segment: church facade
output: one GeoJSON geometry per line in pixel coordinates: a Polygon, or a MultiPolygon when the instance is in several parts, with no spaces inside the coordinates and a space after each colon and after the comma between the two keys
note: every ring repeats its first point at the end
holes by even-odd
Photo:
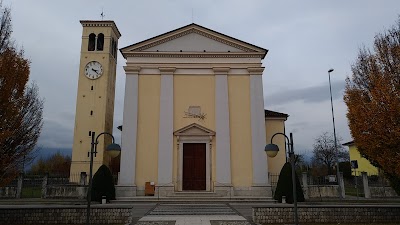
{"type": "MultiPolygon", "coordinates": [[[[284,138],[274,138],[274,143],[279,145],[281,150],[275,158],[267,158],[263,148],[275,132],[284,132],[284,123],[289,115],[264,109],[263,86],[262,77],[264,70],[262,62],[268,51],[264,49],[195,24],[191,24],[120,49],[126,61],[124,68],[126,76],[121,150],[120,172],[116,189],[118,197],[126,197],[144,195],[146,182],[153,182],[160,196],[170,196],[178,192],[212,192],[222,196],[271,196],[271,187],[268,177],[268,173],[278,173],[286,161],[284,138]]],[[[85,171],[83,166],[73,162],[71,171],[85,171]]],[[[114,76],[107,84],[115,85],[115,67],[114,73],[109,72],[108,76],[114,76]]],[[[103,164],[109,161],[101,146],[103,164]]],[[[79,131],[76,126],[74,138],[78,145],[82,145],[76,135],[79,131]]],[[[74,141],[74,153],[79,151],[84,162],[83,150],[76,150],[74,141]]],[[[98,21],[92,27],[100,28],[103,21],[98,21]]],[[[78,99],[76,119],[81,117],[77,110],[81,107],[78,99]]],[[[109,119],[103,116],[99,120],[109,124],[109,119]]],[[[108,96],[114,96],[113,88],[109,88],[105,93],[112,91],[108,96]]],[[[104,76],[93,80],[100,81],[104,76]]],[[[91,128],[86,127],[84,133],[91,128]]],[[[78,79],[88,79],[82,76],[78,79]]]]}

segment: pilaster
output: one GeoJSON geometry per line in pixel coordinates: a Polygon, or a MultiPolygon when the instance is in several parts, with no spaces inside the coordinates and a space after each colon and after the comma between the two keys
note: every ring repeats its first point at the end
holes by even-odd
{"type": "Polygon", "coordinates": [[[124,67],[126,75],[125,92],[124,104],[123,121],[124,121],[122,133],[122,146],[121,157],[120,170],[119,185],[124,186],[135,186],[136,164],[136,149],[137,129],[138,107],[138,78],[140,67],[129,67],[124,67]]]}
{"type": "Polygon", "coordinates": [[[263,67],[253,67],[248,69],[250,76],[250,100],[252,141],[252,148],[253,170],[253,186],[262,186],[267,185],[268,181],[268,168],[266,155],[264,149],[266,142],[265,120],[264,113],[263,85],[262,80],[262,73],[264,69],[263,67]]]}
{"type": "Polygon", "coordinates": [[[227,185],[231,184],[231,159],[230,155],[231,151],[230,146],[230,126],[229,122],[230,118],[229,109],[228,82],[227,76],[230,69],[229,67],[214,67],[215,81],[215,111],[216,133],[216,187],[220,184],[227,185]]]}
{"type": "Polygon", "coordinates": [[[161,77],[160,98],[159,130],[158,151],[158,185],[172,184],[173,166],[173,108],[174,104],[173,97],[173,75],[175,68],[168,67],[170,68],[159,68],[161,77]]]}

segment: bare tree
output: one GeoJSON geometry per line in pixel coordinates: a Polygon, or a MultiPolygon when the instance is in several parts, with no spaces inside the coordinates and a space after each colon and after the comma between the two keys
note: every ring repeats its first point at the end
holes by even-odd
{"type": "Polygon", "coordinates": [[[39,98],[38,87],[34,84],[28,85],[30,70],[30,62],[24,58],[23,50],[17,50],[10,41],[11,27],[11,21],[10,12],[8,8],[3,9],[0,1],[0,7],[1,11],[0,18],[0,186],[5,184],[16,176],[23,168],[24,163],[28,162],[33,159],[35,150],[34,150],[42,128],[43,108],[43,100],[39,98]]]}
{"type": "Polygon", "coordinates": [[[336,152],[333,134],[326,132],[321,135],[315,139],[315,143],[313,145],[313,165],[325,168],[329,175],[334,173],[333,168],[336,163],[336,154],[338,154],[339,161],[349,161],[349,156],[348,152],[346,152],[344,148],[340,143],[342,139],[339,136],[337,139],[337,150],[336,152]]]}
{"type": "Polygon", "coordinates": [[[5,49],[6,49],[11,46],[12,46],[11,35],[12,31],[11,14],[10,8],[4,7],[3,9],[2,5],[2,1],[0,1],[0,48],[0,53],[3,53],[5,49]]]}

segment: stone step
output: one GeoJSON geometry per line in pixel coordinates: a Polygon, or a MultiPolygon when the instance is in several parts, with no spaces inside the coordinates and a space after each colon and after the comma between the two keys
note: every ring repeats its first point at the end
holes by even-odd
{"type": "Polygon", "coordinates": [[[148,214],[151,215],[237,215],[237,213],[231,208],[225,204],[160,204],[148,214]]]}
{"type": "Polygon", "coordinates": [[[177,202],[181,203],[200,202],[206,203],[204,202],[242,202],[240,203],[246,202],[269,203],[275,203],[276,201],[270,197],[260,197],[238,196],[229,197],[211,196],[179,196],[167,197],[147,196],[137,196],[135,197],[120,197],[115,200],[112,200],[111,203],[120,204],[131,204],[139,202],[163,202],[168,203],[177,202]]]}
{"type": "Polygon", "coordinates": [[[168,195],[168,197],[222,197],[222,196],[214,192],[173,192],[168,195]]]}

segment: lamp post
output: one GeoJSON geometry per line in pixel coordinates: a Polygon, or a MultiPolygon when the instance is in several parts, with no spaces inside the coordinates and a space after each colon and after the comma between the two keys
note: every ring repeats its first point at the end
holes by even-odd
{"type": "Polygon", "coordinates": [[[288,143],[289,151],[288,151],[290,159],[292,174],[292,185],[293,191],[294,219],[295,225],[298,225],[298,217],[297,202],[296,185],[294,161],[293,135],[290,132],[290,138],[289,138],[283,133],[275,133],[271,138],[271,143],[265,146],[265,150],[266,154],[270,157],[275,157],[279,151],[279,147],[277,145],[273,144],[273,138],[277,135],[282,135],[287,139],[288,143]]]}
{"type": "Polygon", "coordinates": [[[339,170],[339,162],[338,155],[337,142],[336,135],[335,122],[333,104],[332,95],[331,84],[330,73],[334,71],[332,68],[328,70],[329,83],[330,93],[331,106],[332,118],[333,126],[334,140],[335,152],[336,164],[336,168],[338,187],[339,198],[342,199],[342,193],[341,188],[339,182],[340,171],[339,170]]]}
{"type": "Polygon", "coordinates": [[[90,166],[89,181],[89,185],[87,193],[87,207],[86,220],[86,224],[89,225],[90,223],[90,216],[91,196],[92,181],[93,165],[93,157],[95,157],[97,153],[98,138],[102,135],[108,135],[112,137],[112,142],[111,144],[107,146],[106,150],[112,158],[113,157],[117,157],[121,150],[121,148],[119,145],[115,143],[115,140],[113,135],[107,132],[103,132],[96,136],[95,137],[95,132],[91,132],[91,149],[89,153],[88,151],[88,155],[90,155],[90,166]]]}

